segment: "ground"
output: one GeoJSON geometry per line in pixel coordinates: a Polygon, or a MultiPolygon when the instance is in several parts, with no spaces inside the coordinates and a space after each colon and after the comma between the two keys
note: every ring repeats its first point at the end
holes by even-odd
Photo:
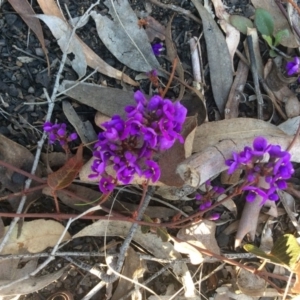
{"type": "MultiPolygon", "coordinates": [[[[40,42],[13,7],[19,1],[9,1],[2,4],[0,24],[0,59],[1,63],[0,84],[0,134],[27,149],[28,153],[18,159],[17,168],[30,172],[32,165],[30,153],[35,154],[38,142],[41,138],[48,110],[48,104],[45,95],[45,89],[50,96],[55,86],[57,74],[64,54],[46,23],[41,23],[46,48],[48,52],[49,67],[40,42]]],[[[71,241],[58,250],[62,252],[92,253],[88,256],[59,256],[38,273],[38,276],[49,275],[65,267],[63,275],[42,289],[30,294],[22,295],[19,299],[109,299],[111,295],[116,298],[118,285],[126,288],[118,281],[101,289],[90,298],[84,298],[99,282],[99,278],[91,274],[90,269],[95,265],[103,267],[105,263],[104,254],[117,253],[123,241],[120,233],[107,238],[86,235],[71,241]]],[[[171,74],[174,61],[166,50],[167,39],[172,39],[179,59],[184,71],[183,79],[187,85],[192,86],[193,82],[191,55],[189,41],[192,36],[200,37],[203,29],[201,24],[181,13],[176,13],[171,8],[175,6],[188,11],[199,19],[198,11],[191,1],[171,0],[160,1],[165,7],[158,6],[149,1],[133,0],[128,2],[140,20],[149,15],[166,28],[172,17],[171,35],[162,40],[156,37],[151,44],[161,42],[164,48],[157,59],[161,67],[171,74]]],[[[126,92],[133,92],[139,89],[149,95],[160,92],[144,73],[135,71],[121,63],[107,48],[98,36],[94,21],[90,19],[86,25],[76,31],[79,37],[106,63],[140,83],[139,87],[130,85],[123,79],[116,79],[96,72],[85,82],[122,90],[126,92]]],[[[244,249],[234,249],[235,229],[229,228],[229,224],[240,218],[244,207],[245,198],[236,197],[226,206],[215,207],[214,213],[222,214],[222,218],[218,221],[213,238],[207,243],[214,244],[226,256],[236,258],[240,263],[244,249]]],[[[207,117],[206,121],[217,121],[223,119],[223,115],[214,99],[213,95],[207,49],[205,43],[201,41],[202,62],[205,85],[203,89],[206,100],[206,108],[198,102],[199,98],[187,88],[181,102],[187,107],[189,117],[198,116],[198,126],[207,117]]],[[[197,284],[196,290],[201,292],[197,299],[215,299],[216,289],[227,283],[231,283],[236,270],[230,264],[224,265],[220,260],[208,263],[194,264],[187,263],[191,276],[196,275],[194,282],[210,274],[207,280],[197,284]]],[[[67,95],[60,95],[56,100],[51,118],[51,122],[66,123],[68,132],[76,131],[74,125],[66,115],[63,105],[64,99],[70,102],[82,124],[89,122],[95,134],[100,131],[95,116],[97,112],[94,106],[84,104],[67,95]]],[[[198,201],[170,201],[161,194],[156,196],[157,201],[153,206],[150,221],[156,223],[174,221],[199,209],[198,201]]],[[[105,204],[106,210],[98,215],[105,216],[111,207],[128,217],[136,213],[142,192],[142,187],[136,185],[126,190],[115,193],[105,204]],[[112,203],[115,196],[118,203],[112,203]]],[[[89,204],[67,200],[57,192],[60,214],[77,214],[92,206],[90,202],[99,196],[99,186],[81,183],[82,192],[72,190],[73,194],[85,199],[89,204]]],[[[46,142],[42,149],[43,154],[37,174],[41,178],[46,178],[50,166],[54,172],[66,162],[63,147],[58,143],[50,145],[46,142]]],[[[156,261],[151,248],[144,247],[135,240],[131,245],[131,261],[140,259],[136,253],[152,256],[153,260],[140,260],[143,267],[134,267],[142,272],[143,282],[159,271],[167,262],[156,261]]],[[[146,286],[159,295],[178,290],[183,286],[178,275],[173,269],[166,269],[146,286]]],[[[26,201],[25,212],[34,214],[57,213],[57,208],[52,192],[44,192],[39,194],[32,194],[26,201]]],[[[59,3],[65,16],[70,15],[74,18],[82,16],[94,2],[90,0],[86,1],[64,0],[59,3]]],[[[13,169],[10,174],[10,183],[1,178],[1,197],[23,189],[26,177],[13,169]]],[[[294,233],[295,229],[281,204],[279,208],[279,219],[272,229],[274,240],[286,233],[294,233]]],[[[228,13],[251,17],[255,10],[249,1],[233,1],[223,1],[228,13]]],[[[72,223],[68,231],[71,237],[95,222],[90,213],[90,219],[83,219],[72,223]]],[[[0,209],[1,213],[15,213],[21,197],[15,197],[1,202],[0,209]]],[[[239,117],[256,118],[256,106],[250,102],[240,104],[239,117]]],[[[59,83],[66,79],[75,81],[79,78],[68,61],[61,72],[59,83]]],[[[181,85],[174,80],[164,96],[175,101],[180,96],[181,85]]],[[[257,246],[262,240],[263,225],[267,227],[267,218],[261,221],[254,241],[257,246]]],[[[109,12],[103,0],[92,10],[105,16],[109,12]]],[[[69,157],[76,153],[80,143],[79,139],[71,142],[69,157]]],[[[36,14],[43,14],[40,3],[45,1],[32,1],[32,7],[36,14]]],[[[10,225],[12,216],[2,216],[2,227],[10,225]]],[[[164,238],[164,227],[160,233],[154,228],[144,228],[146,233],[150,231],[164,238]]],[[[295,173],[291,181],[297,187],[299,183],[297,177],[299,170],[295,164],[295,173]]],[[[54,220],[66,227],[68,220],[54,216],[54,220]]],[[[91,152],[87,147],[83,153],[85,163],[91,156],[91,152]]],[[[271,112],[273,124],[278,125],[282,120],[277,113],[274,118],[271,112]]],[[[151,293],[146,290],[139,295],[144,299],[150,299],[151,293]]],[[[175,236],[179,229],[175,227],[167,229],[170,235],[175,236]]],[[[273,279],[278,288],[286,288],[281,280],[273,279]]],[[[162,88],[167,85],[169,75],[164,78],[160,77],[162,88]]],[[[28,258],[19,261],[19,269],[28,263],[28,258]]],[[[252,90],[252,80],[251,75],[245,91],[252,90]]],[[[220,177],[213,179],[213,185],[222,185],[220,177]]],[[[274,266],[270,264],[265,268],[269,272],[274,272],[274,266]]],[[[235,71],[239,60],[235,57],[233,64],[235,71]]],[[[194,199],[196,190],[193,190],[188,197],[194,199]]],[[[38,258],[38,264],[42,264],[47,258],[38,258]]],[[[69,54],[68,58],[72,63],[75,54],[69,54]]],[[[261,261],[256,257],[252,257],[251,263],[261,261]]],[[[93,68],[87,67],[87,74],[94,72],[93,68]]],[[[188,127],[186,137],[192,130],[188,127]]],[[[2,161],[6,158],[0,151],[2,161]]],[[[183,259],[187,258],[187,254],[182,254],[183,259]]],[[[242,41],[238,47],[242,51],[242,41]]],[[[50,219],[49,214],[42,219],[50,219]]],[[[261,47],[267,52],[265,44],[261,47]]],[[[6,169],[2,166],[3,175],[6,169]]],[[[33,220],[26,217],[25,221],[33,220]]]]}

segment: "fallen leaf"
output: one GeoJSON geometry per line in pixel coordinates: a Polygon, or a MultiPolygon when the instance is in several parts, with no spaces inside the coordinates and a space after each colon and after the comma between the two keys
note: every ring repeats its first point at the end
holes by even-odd
{"type": "Polygon", "coordinates": [[[272,249],[270,253],[266,253],[252,244],[247,244],[243,246],[245,250],[269,261],[276,264],[287,267],[289,270],[293,270],[298,267],[297,262],[299,258],[300,247],[298,243],[296,238],[291,234],[285,234],[276,240],[272,249]]]}
{"type": "MultiPolygon", "coordinates": [[[[64,226],[57,222],[52,220],[44,220],[40,219],[32,221],[23,223],[22,230],[20,235],[18,238],[18,227],[16,226],[13,231],[6,245],[5,245],[1,254],[13,254],[24,253],[24,251],[28,251],[30,253],[37,253],[42,251],[48,247],[52,247],[56,245],[57,242],[64,230],[64,226]]],[[[66,233],[62,240],[65,241],[70,239],[69,233],[66,233]]],[[[6,231],[8,230],[8,226],[5,227],[6,231]]]]}
{"type": "Polygon", "coordinates": [[[148,37],[149,42],[154,42],[152,41],[156,38],[158,38],[163,41],[165,40],[166,28],[162,25],[157,20],[150,16],[146,16],[148,17],[144,18],[148,25],[146,25],[145,31],[148,37]]]}
{"type": "MultiPolygon", "coordinates": [[[[95,21],[99,37],[112,54],[122,63],[135,71],[148,72],[154,69],[159,70],[160,66],[154,54],[146,33],[143,29],[138,27],[138,19],[127,0],[119,0],[118,2],[107,0],[103,3],[108,7],[111,18],[98,14],[94,11],[91,12],[91,16],[95,21]]],[[[159,74],[164,76],[164,74],[159,74]]]]}
{"type": "Polygon", "coordinates": [[[234,72],[234,68],[233,59],[238,45],[240,40],[240,33],[235,27],[231,25],[229,19],[230,19],[230,15],[229,14],[226,10],[224,5],[221,0],[212,0],[216,13],[217,17],[220,18],[219,23],[222,29],[226,35],[226,43],[230,54],[232,67],[232,71],[234,72]]]}
{"type": "Polygon", "coordinates": [[[278,126],[279,130],[280,129],[288,135],[295,135],[299,126],[300,121],[300,117],[299,116],[287,120],[279,125],[278,126]]]}
{"type": "Polygon", "coordinates": [[[225,119],[227,119],[238,118],[239,114],[239,104],[242,99],[243,101],[243,94],[244,88],[246,84],[249,72],[249,68],[247,64],[246,64],[241,60],[240,60],[236,71],[236,75],[229,94],[225,109],[225,119]]]}
{"type": "Polygon", "coordinates": [[[196,0],[192,0],[200,15],[203,23],[203,29],[207,50],[208,59],[210,71],[210,77],[212,89],[215,101],[219,110],[221,114],[224,114],[224,110],[228,95],[232,84],[233,76],[230,54],[228,49],[226,43],[225,39],[221,31],[216,23],[212,17],[202,5],[196,0]]]}
{"type": "Polygon", "coordinates": [[[88,120],[83,122],[80,118],[71,104],[67,101],[63,101],[63,111],[68,120],[76,130],[83,144],[92,151],[93,151],[93,145],[91,145],[91,143],[97,140],[97,135],[90,121],[88,120]]]}
{"type": "Polygon", "coordinates": [[[295,9],[291,3],[287,3],[287,12],[289,23],[290,24],[292,24],[291,28],[294,34],[294,37],[298,43],[299,46],[300,44],[300,38],[297,33],[296,31],[297,29],[297,24],[299,24],[299,14],[296,9],[295,9]],[[296,27],[296,30],[293,28],[296,27]]]}
{"type": "Polygon", "coordinates": [[[11,281],[9,280],[1,280],[0,283],[0,293],[2,296],[23,295],[27,295],[35,292],[42,289],[48,285],[54,282],[60,278],[66,271],[66,267],[51,274],[45,275],[43,276],[39,275],[36,277],[30,277],[30,278],[14,284],[6,288],[1,287],[5,285],[11,283],[11,281]]]}
{"type": "MultiPolygon", "coordinates": [[[[246,270],[242,268],[241,268],[238,273],[236,282],[241,292],[246,295],[255,297],[255,296],[259,297],[260,296],[265,296],[265,292],[267,287],[267,282],[261,277],[246,270]]],[[[260,267],[260,264],[257,263],[257,267],[260,267]]]]}
{"type": "MultiPolygon", "coordinates": [[[[33,155],[27,148],[20,145],[0,134],[0,159],[8,163],[13,166],[30,173],[34,159],[33,155]]],[[[24,184],[27,176],[25,176],[2,166],[0,166],[0,181],[2,186],[13,192],[18,192],[24,189],[24,184]]],[[[38,198],[41,194],[40,190],[34,192],[27,195],[27,204],[34,200],[38,198]]],[[[21,196],[17,196],[9,200],[10,204],[15,208],[17,208],[19,204],[21,196]]],[[[41,166],[38,166],[36,173],[37,176],[40,176],[42,172],[41,166]]],[[[34,182],[33,180],[32,187],[36,186],[41,183],[34,182]]]]}
{"type": "Polygon", "coordinates": [[[266,10],[272,15],[274,22],[274,29],[273,36],[275,36],[277,32],[283,29],[288,29],[289,33],[289,35],[285,37],[281,40],[280,44],[286,47],[292,48],[296,48],[299,46],[290,28],[290,26],[287,20],[278,7],[275,2],[270,3],[270,1],[268,0],[251,0],[252,3],[255,8],[262,8],[266,10]]]}
{"type": "Polygon", "coordinates": [[[70,185],[77,176],[83,165],[83,160],[82,156],[83,150],[83,145],[81,144],[78,149],[76,155],[71,158],[67,161],[65,165],[58,170],[48,175],[47,182],[48,186],[54,191],[62,189],[70,185]]]}
{"type": "Polygon", "coordinates": [[[86,83],[84,82],[80,83],[64,80],[59,88],[59,91],[68,96],[86,105],[87,105],[108,116],[111,117],[116,114],[120,115],[121,117],[125,117],[126,115],[124,111],[125,106],[130,105],[135,105],[136,103],[134,99],[134,92],[130,91],[125,91],[120,89],[107,87],[99,85],[86,83]],[[67,88],[68,90],[64,92],[67,88]],[[68,88],[73,87],[70,89],[68,88]]]}
{"type": "MultiPolygon", "coordinates": [[[[105,62],[93,51],[76,35],[74,35],[73,39],[77,39],[80,42],[84,52],[86,61],[88,66],[94,69],[98,68],[98,72],[108,76],[119,80],[123,80],[125,82],[134,86],[138,86],[139,84],[133,80],[128,76],[122,72],[113,68],[105,62]]],[[[64,21],[65,21],[64,17],[60,11],[55,1],[53,0],[37,0],[40,7],[45,15],[54,16],[59,18],[64,21]]]]}
{"type": "MultiPolygon", "coordinates": [[[[192,225],[179,230],[176,237],[181,241],[174,240],[174,247],[178,252],[188,254],[191,260],[191,264],[201,264],[204,260],[203,256],[200,251],[192,247],[194,246],[206,249],[216,254],[220,254],[220,249],[215,238],[215,234],[216,224],[213,222],[208,220],[204,220],[197,224],[192,225]]],[[[215,260],[208,256],[205,261],[208,262],[215,260]]]]}
{"type": "MultiPolygon", "coordinates": [[[[170,18],[170,19],[167,25],[166,32],[166,34],[167,38],[165,43],[166,45],[167,55],[171,62],[172,62],[176,59],[177,59],[176,70],[177,73],[179,78],[184,82],[184,70],[182,66],[181,62],[177,54],[177,52],[174,44],[172,38],[172,33],[171,31],[172,23],[174,15],[170,18]]],[[[180,90],[179,94],[178,99],[181,100],[184,94],[185,90],[185,86],[181,84],[180,85],[180,90]]]]}
{"type": "Polygon", "coordinates": [[[120,278],[117,286],[115,290],[111,299],[112,300],[118,300],[124,296],[134,287],[134,283],[131,280],[138,281],[138,279],[143,277],[143,275],[146,270],[146,266],[145,262],[141,260],[139,255],[132,249],[134,248],[129,247],[128,251],[127,251],[123,268],[121,274],[125,277],[129,279],[129,280],[128,280],[124,278],[120,278]]]}
{"type": "Polygon", "coordinates": [[[19,15],[28,26],[35,34],[39,41],[42,47],[44,53],[46,57],[48,68],[50,68],[48,56],[48,51],[45,45],[45,42],[42,28],[40,22],[34,17],[35,13],[31,6],[27,0],[8,0],[8,1],[19,15]]]}
{"type": "Polygon", "coordinates": [[[249,138],[258,136],[262,135],[282,136],[286,135],[276,126],[267,122],[261,120],[249,118],[234,118],[232,119],[224,120],[212,122],[204,123],[196,128],[196,131],[193,146],[193,152],[199,152],[205,149],[210,146],[213,146],[224,140],[249,138]]]}
{"type": "Polygon", "coordinates": [[[81,79],[86,73],[87,64],[86,60],[81,43],[77,39],[73,37],[71,38],[72,29],[70,27],[67,23],[58,17],[55,16],[43,15],[40,14],[35,16],[42,20],[49,28],[56,39],[63,53],[67,53],[68,54],[72,53],[74,55],[74,59],[70,60],[72,67],[76,72],[81,79]]]}

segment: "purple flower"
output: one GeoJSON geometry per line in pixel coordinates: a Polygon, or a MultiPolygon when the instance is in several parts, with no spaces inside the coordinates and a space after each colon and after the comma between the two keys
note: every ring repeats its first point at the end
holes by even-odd
{"type": "Polygon", "coordinates": [[[160,177],[160,169],[158,164],[152,160],[149,160],[144,163],[149,167],[144,171],[143,175],[148,179],[151,179],[152,181],[153,182],[157,182],[160,177]]]}
{"type": "Polygon", "coordinates": [[[252,149],[250,147],[246,147],[245,146],[244,151],[242,151],[239,155],[239,162],[243,164],[249,164],[247,163],[251,162],[253,155],[252,149]]]}
{"type": "Polygon", "coordinates": [[[195,200],[197,200],[198,201],[203,199],[203,196],[202,195],[197,193],[195,196],[195,200]]]}
{"type": "Polygon", "coordinates": [[[50,122],[45,122],[43,126],[44,131],[47,132],[49,140],[49,143],[52,144],[56,141],[59,141],[60,145],[62,146],[66,145],[66,143],[74,140],[78,137],[76,133],[73,133],[68,136],[66,131],[66,127],[67,127],[65,123],[57,124],[53,124],[50,122]]]}
{"type": "Polygon", "coordinates": [[[220,218],[220,214],[218,213],[212,213],[208,216],[208,220],[210,220],[214,221],[219,219],[220,218]]]}
{"type": "Polygon", "coordinates": [[[152,48],[154,55],[158,56],[163,49],[163,47],[161,43],[155,43],[157,44],[153,44],[152,47],[152,48]]]}
{"type": "Polygon", "coordinates": [[[110,175],[109,177],[102,177],[100,181],[99,182],[99,188],[102,193],[106,194],[114,190],[115,184],[113,183],[113,179],[110,175]]]}
{"type": "Polygon", "coordinates": [[[287,63],[286,68],[287,74],[290,76],[296,74],[300,73],[299,72],[299,69],[300,61],[299,57],[293,57],[295,58],[291,61],[287,63]]]}
{"type": "Polygon", "coordinates": [[[287,181],[295,171],[291,162],[291,156],[289,152],[281,150],[281,146],[277,145],[268,144],[267,140],[262,137],[256,137],[253,142],[253,148],[249,147],[245,147],[240,153],[232,152],[232,158],[225,161],[226,165],[229,166],[228,174],[232,174],[237,168],[241,167],[245,172],[245,177],[248,185],[243,188],[243,190],[247,191],[246,200],[250,202],[254,201],[255,197],[258,195],[262,197],[262,205],[266,200],[277,201],[279,198],[276,189],[287,189],[287,181]],[[258,185],[260,181],[258,177],[262,177],[269,186],[269,188],[262,188],[258,185]],[[265,162],[262,162],[265,153],[269,153],[269,161],[265,162]]]}
{"type": "Polygon", "coordinates": [[[253,147],[252,154],[258,156],[262,156],[268,151],[270,147],[269,147],[266,139],[262,137],[256,137],[253,142],[253,147]]]}
{"type": "Polygon", "coordinates": [[[238,153],[234,152],[232,153],[233,157],[234,158],[226,160],[225,163],[228,167],[229,165],[228,174],[230,175],[234,173],[238,168],[240,165],[239,157],[238,153]]]}

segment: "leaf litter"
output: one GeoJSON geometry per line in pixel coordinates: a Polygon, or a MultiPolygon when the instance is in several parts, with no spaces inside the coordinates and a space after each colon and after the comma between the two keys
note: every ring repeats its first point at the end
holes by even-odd
{"type": "MultiPolygon", "coordinates": [[[[256,118],[255,114],[249,114],[245,107],[250,111],[254,109],[244,89],[249,89],[248,63],[240,64],[236,74],[231,73],[237,61],[236,50],[239,39],[245,39],[228,22],[235,23],[235,27],[244,34],[246,29],[234,22],[242,22],[228,13],[220,2],[214,1],[215,14],[220,20],[220,24],[207,11],[208,3],[203,6],[192,0],[202,20],[211,87],[215,102],[221,117],[228,119],[198,124],[195,115],[187,120],[183,132],[185,144],[176,144],[171,150],[160,156],[158,162],[162,170],[160,188],[156,191],[163,198],[162,203],[167,204],[166,199],[177,200],[176,206],[183,206],[176,211],[165,207],[149,206],[145,213],[149,233],[144,233],[139,224],[133,238],[137,249],[129,248],[120,280],[112,295],[112,299],[119,299],[134,286],[132,280],[144,277],[147,271],[141,264],[146,262],[136,253],[146,250],[156,259],[171,263],[170,267],[184,290],[184,299],[199,299],[191,273],[190,265],[185,262],[181,254],[189,258],[188,262],[197,265],[209,262],[223,261],[234,266],[231,270],[233,278],[237,278],[237,285],[218,286],[210,295],[217,300],[221,294],[236,299],[245,299],[267,295],[273,298],[279,290],[267,287],[269,281],[252,273],[253,269],[246,264],[226,260],[226,250],[217,244],[219,229],[231,235],[230,226],[227,222],[219,224],[207,219],[209,215],[199,212],[194,196],[208,180],[218,181],[218,175],[227,168],[224,161],[251,144],[255,137],[263,136],[271,143],[285,149],[289,146],[298,127],[299,105],[293,79],[283,76],[284,60],[273,59],[272,54],[281,53],[271,47],[269,62],[262,56],[262,41],[266,41],[268,47],[280,29],[290,27],[283,21],[281,12],[273,9],[269,3],[252,1],[257,12],[264,8],[271,16],[264,12],[260,15],[269,17],[264,26],[267,31],[263,33],[261,25],[267,20],[255,20],[251,34],[257,71],[262,85],[275,107],[271,117],[272,124],[256,118]],[[214,259],[208,259],[198,248],[205,248],[214,259]],[[179,226],[173,225],[191,214],[192,216],[179,226]],[[220,25],[229,39],[233,31],[233,40],[226,39],[218,26],[220,25]],[[158,224],[165,223],[170,225],[155,228],[158,224]],[[237,79],[232,86],[233,75],[237,79]],[[260,34],[270,35],[271,39],[260,34]]],[[[101,216],[91,211],[88,217],[102,218],[111,217],[110,221],[103,219],[88,225],[72,238],[91,236],[120,236],[127,238],[131,223],[123,220],[124,216],[132,221],[139,207],[134,198],[141,192],[138,187],[144,184],[146,178],[136,178],[132,183],[131,189],[118,187],[118,193],[103,203],[103,195],[89,187],[71,184],[79,173],[80,181],[90,184],[97,180],[89,178],[91,161],[82,166],[91,157],[85,153],[82,159],[82,144],[76,155],[55,166],[55,171],[39,183],[49,186],[43,189],[44,195],[55,195],[68,207],[81,212],[99,203],[108,216],[101,216]]],[[[92,107],[96,110],[95,116],[107,120],[115,114],[124,115],[123,108],[133,104],[133,89],[124,84],[139,85],[125,74],[109,66],[98,56],[76,35],[70,40],[72,30],[53,1],[38,0],[45,15],[38,15],[51,29],[63,53],[68,51],[76,56],[71,63],[79,78],[84,76],[88,65],[108,76],[119,79],[123,88],[107,87],[104,79],[102,85],[64,80],[59,88],[60,93],[79,103],[92,107]]],[[[143,28],[127,0],[103,2],[109,11],[106,15],[95,10],[90,13],[96,24],[99,36],[110,52],[128,68],[142,73],[156,69],[161,77],[166,76],[161,71],[161,56],[158,60],[153,53],[150,43],[158,39],[165,42],[170,62],[183,57],[177,53],[178,43],[172,40],[173,17],[169,19],[166,31],[163,25],[150,16],[144,18],[149,28],[143,28]]],[[[255,241],[256,235],[261,238],[261,248],[246,244],[245,249],[259,258],[285,267],[294,274],[290,294],[299,292],[299,244],[292,234],[279,237],[272,248],[271,224],[264,233],[257,225],[268,220],[267,214],[277,223],[276,216],[286,213],[273,202],[269,211],[262,204],[258,196],[252,203],[246,201],[238,225],[232,226],[236,232],[234,246],[243,246],[245,240],[255,241]]],[[[49,247],[57,247],[57,241],[70,241],[71,237],[60,223],[59,215],[53,215],[58,221],[42,220],[26,221],[14,233],[1,254],[16,254],[25,252],[38,253],[49,247]],[[30,222],[40,229],[39,235],[30,226],[30,222]],[[49,228],[58,230],[49,234],[49,228]],[[53,240],[48,237],[52,235],[56,236],[53,240]]],[[[85,144],[92,143],[97,139],[94,128],[75,111],[70,101],[63,101],[64,113],[85,144]]],[[[9,142],[8,146],[13,152],[1,152],[1,159],[28,173],[33,159],[31,153],[9,142]],[[28,158],[28,166],[23,164],[24,152],[28,158]]],[[[19,291],[24,294],[36,291],[61,275],[60,271],[38,279],[25,279],[19,291]],[[37,288],[24,290],[25,282],[37,288]]],[[[238,215],[239,199],[230,197],[224,204],[230,189],[217,200],[223,205],[217,207],[218,211],[227,210],[234,222],[238,215]]],[[[6,174],[0,178],[2,185],[14,192],[22,191],[24,180],[16,187],[13,171],[6,165],[6,174]]],[[[181,99],[190,87],[185,83],[188,73],[185,62],[177,64],[176,71],[180,81],[180,92],[176,99],[181,99]]],[[[36,268],[33,258],[22,270],[15,262],[7,260],[6,269],[9,263],[20,277],[36,268]]],[[[293,48],[295,39],[293,31],[289,30],[289,35],[283,35],[277,43],[293,48]]],[[[298,137],[290,151],[292,162],[300,162],[298,137]]],[[[162,300],[177,292],[173,285],[169,285],[166,293],[161,295],[162,300]]],[[[7,289],[1,288],[3,295],[13,295],[16,291],[16,284],[7,289]]],[[[253,61],[249,43],[243,60],[253,61]]],[[[240,179],[240,172],[232,182],[236,186],[240,179]]],[[[257,96],[257,89],[252,88],[252,99],[257,96]]],[[[0,284],[4,285],[15,280],[16,276],[0,284]]],[[[161,86],[154,92],[162,93],[161,86]]],[[[295,221],[287,209],[290,220],[295,221]]],[[[102,129],[100,121],[95,124],[102,129]]],[[[24,65],[32,61],[23,60],[24,65]]],[[[289,3],[289,15],[291,16],[291,7],[289,3]]],[[[43,46],[41,35],[37,34],[43,46]]],[[[140,286],[135,284],[136,291],[140,286]]],[[[241,254],[236,250],[237,257],[241,254]]]]}

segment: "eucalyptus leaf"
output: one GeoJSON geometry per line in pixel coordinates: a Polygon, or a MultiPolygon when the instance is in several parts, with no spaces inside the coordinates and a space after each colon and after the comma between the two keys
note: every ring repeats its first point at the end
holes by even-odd
{"type": "Polygon", "coordinates": [[[274,23],[272,15],[266,10],[261,8],[257,8],[255,12],[255,17],[254,21],[255,25],[260,33],[264,35],[271,36],[273,35],[274,27],[274,23]]]}
{"type": "Polygon", "coordinates": [[[289,234],[285,234],[276,241],[270,253],[268,254],[263,251],[255,246],[250,244],[243,245],[245,250],[258,256],[266,259],[276,264],[283,265],[293,269],[299,257],[300,251],[300,247],[296,239],[293,235],[289,234]]]}
{"type": "Polygon", "coordinates": [[[243,16],[237,15],[231,15],[229,19],[231,25],[233,26],[242,33],[246,35],[247,33],[247,28],[252,28],[254,27],[253,22],[249,19],[243,16]]]}
{"type": "Polygon", "coordinates": [[[146,32],[138,26],[138,19],[127,0],[121,0],[115,1],[107,0],[103,3],[109,8],[109,14],[105,15],[99,14],[94,11],[92,11],[90,15],[95,21],[99,37],[112,54],[122,63],[132,69],[139,72],[148,72],[154,69],[158,70],[158,74],[162,76],[166,76],[159,71],[160,65],[154,54],[146,32]]]}
{"type": "Polygon", "coordinates": [[[284,29],[279,31],[278,31],[275,36],[275,41],[274,45],[275,47],[279,45],[281,41],[284,37],[288,37],[289,36],[289,32],[288,29],[284,29]]]}

